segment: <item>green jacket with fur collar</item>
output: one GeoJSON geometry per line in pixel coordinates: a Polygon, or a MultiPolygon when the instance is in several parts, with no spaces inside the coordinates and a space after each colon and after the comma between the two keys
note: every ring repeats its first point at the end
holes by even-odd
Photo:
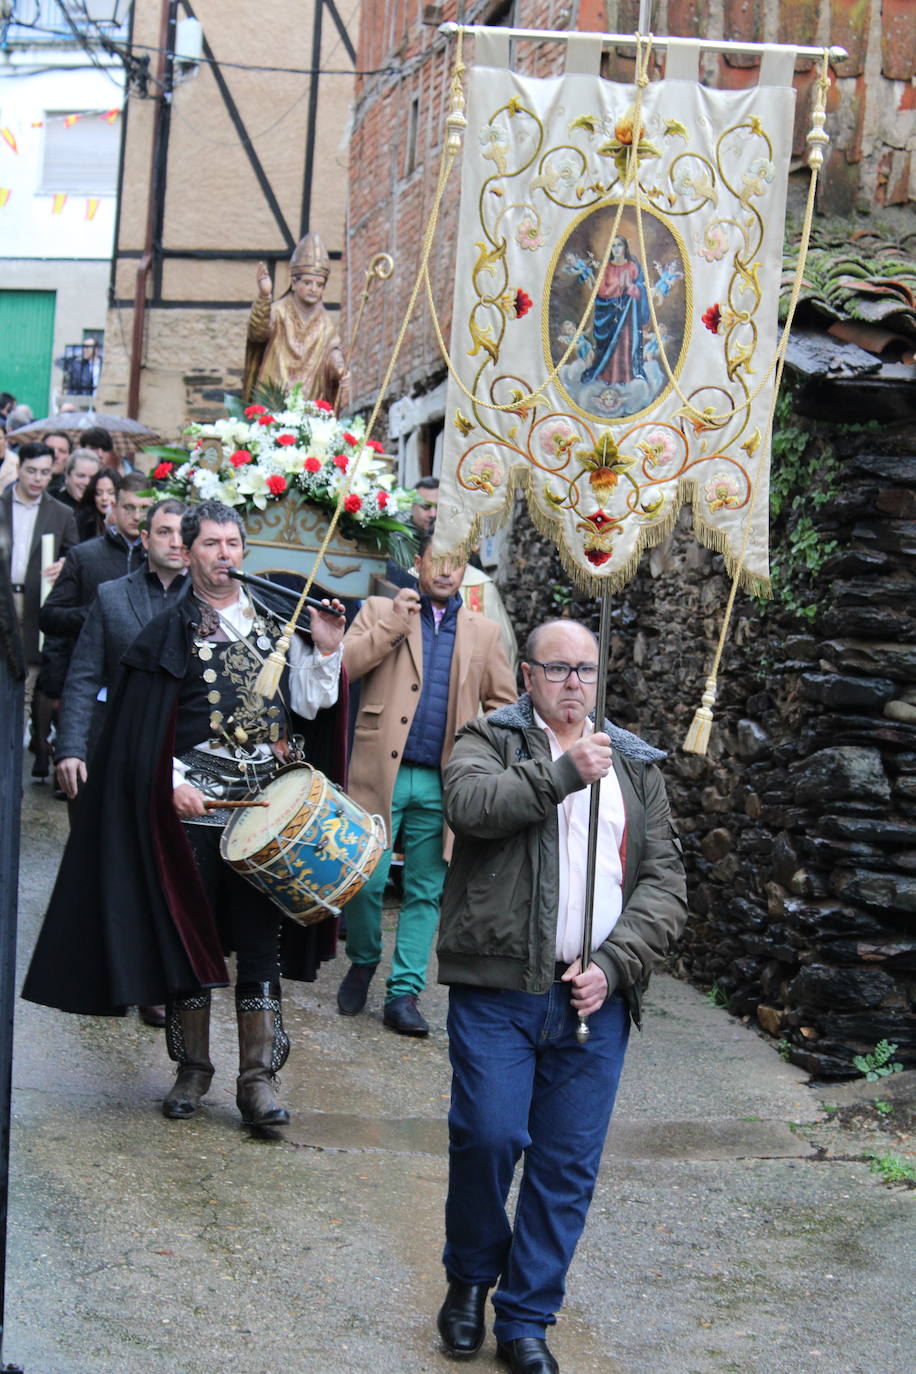
{"type": "MultiPolygon", "coordinates": [[[[525,694],[515,703],[463,727],[443,774],[446,817],[457,838],[445,886],[437,950],[440,982],[544,993],[553,982],[559,881],[557,806],[567,794],[586,786],[566,754],[553,761],[545,732],[535,724],[530,698],[525,694]]],[[[642,992],[650,974],[682,930],[687,916],[686,883],[679,841],[672,819],[658,762],[665,754],[606,720],[626,813],[623,849],[623,910],[608,939],[592,955],[608,979],[609,996],[621,991],[637,1024],[642,992]]]]}

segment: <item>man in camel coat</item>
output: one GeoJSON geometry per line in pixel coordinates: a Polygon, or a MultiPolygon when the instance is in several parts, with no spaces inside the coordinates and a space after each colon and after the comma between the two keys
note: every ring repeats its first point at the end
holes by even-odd
{"type": "Polygon", "coordinates": [[[384,817],[390,843],[368,883],[346,907],[347,954],[352,964],[338,991],[338,1009],[344,1015],[357,1015],[365,1005],[368,988],[382,955],[381,906],[397,832],[404,858],[403,895],[383,1017],[384,1024],[402,1035],[425,1036],[429,1030],[416,1001],[423,988],[452,839],[443,818],[441,770],[449,757],[457,730],[467,721],[517,699],[516,687],[495,622],[465,609],[458,591],[464,572],[463,563],[434,570],[430,531],[420,540],[416,586],[400,588],[396,598],[370,597],[363,605],[344,639],[344,661],[350,680],[363,680],[349,775],[349,793],[365,810],[384,817]]]}

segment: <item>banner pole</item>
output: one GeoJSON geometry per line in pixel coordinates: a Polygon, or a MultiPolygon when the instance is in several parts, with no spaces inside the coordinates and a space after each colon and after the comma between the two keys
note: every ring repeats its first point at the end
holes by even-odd
{"type": "MultiPolygon", "coordinates": [[[[591,961],[594,898],[596,881],[598,831],[600,800],[600,779],[591,784],[587,851],[586,888],[582,946],[580,965],[584,973],[591,961]]],[[[595,708],[595,733],[603,731],[606,710],[607,688],[607,672],[611,627],[611,594],[605,591],[601,598],[598,653],[599,669],[595,708]]],[[[580,1014],[576,1034],[579,1045],[585,1045],[589,1035],[588,1018],[580,1014]]]]}

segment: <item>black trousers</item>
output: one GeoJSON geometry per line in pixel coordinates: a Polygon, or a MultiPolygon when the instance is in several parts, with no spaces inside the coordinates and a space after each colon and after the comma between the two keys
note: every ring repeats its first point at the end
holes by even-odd
{"type": "Polygon", "coordinates": [[[202,882],[212,908],[225,952],[235,951],[237,962],[237,983],[241,985],[257,982],[278,982],[280,975],[280,934],[282,914],[270,900],[224,862],[218,853],[222,827],[214,825],[185,823],[185,829],[202,882]]]}

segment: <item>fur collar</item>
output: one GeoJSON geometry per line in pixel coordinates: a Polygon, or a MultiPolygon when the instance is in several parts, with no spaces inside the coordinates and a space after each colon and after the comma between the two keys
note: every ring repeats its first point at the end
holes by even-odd
{"type": "MultiPolygon", "coordinates": [[[[611,739],[612,748],[627,757],[646,763],[655,763],[665,758],[667,753],[650,745],[634,734],[619,727],[605,719],[605,731],[611,739]]],[[[486,717],[486,722],[504,728],[526,731],[535,727],[533,708],[529,693],[523,693],[516,703],[501,708],[486,717]]]]}

